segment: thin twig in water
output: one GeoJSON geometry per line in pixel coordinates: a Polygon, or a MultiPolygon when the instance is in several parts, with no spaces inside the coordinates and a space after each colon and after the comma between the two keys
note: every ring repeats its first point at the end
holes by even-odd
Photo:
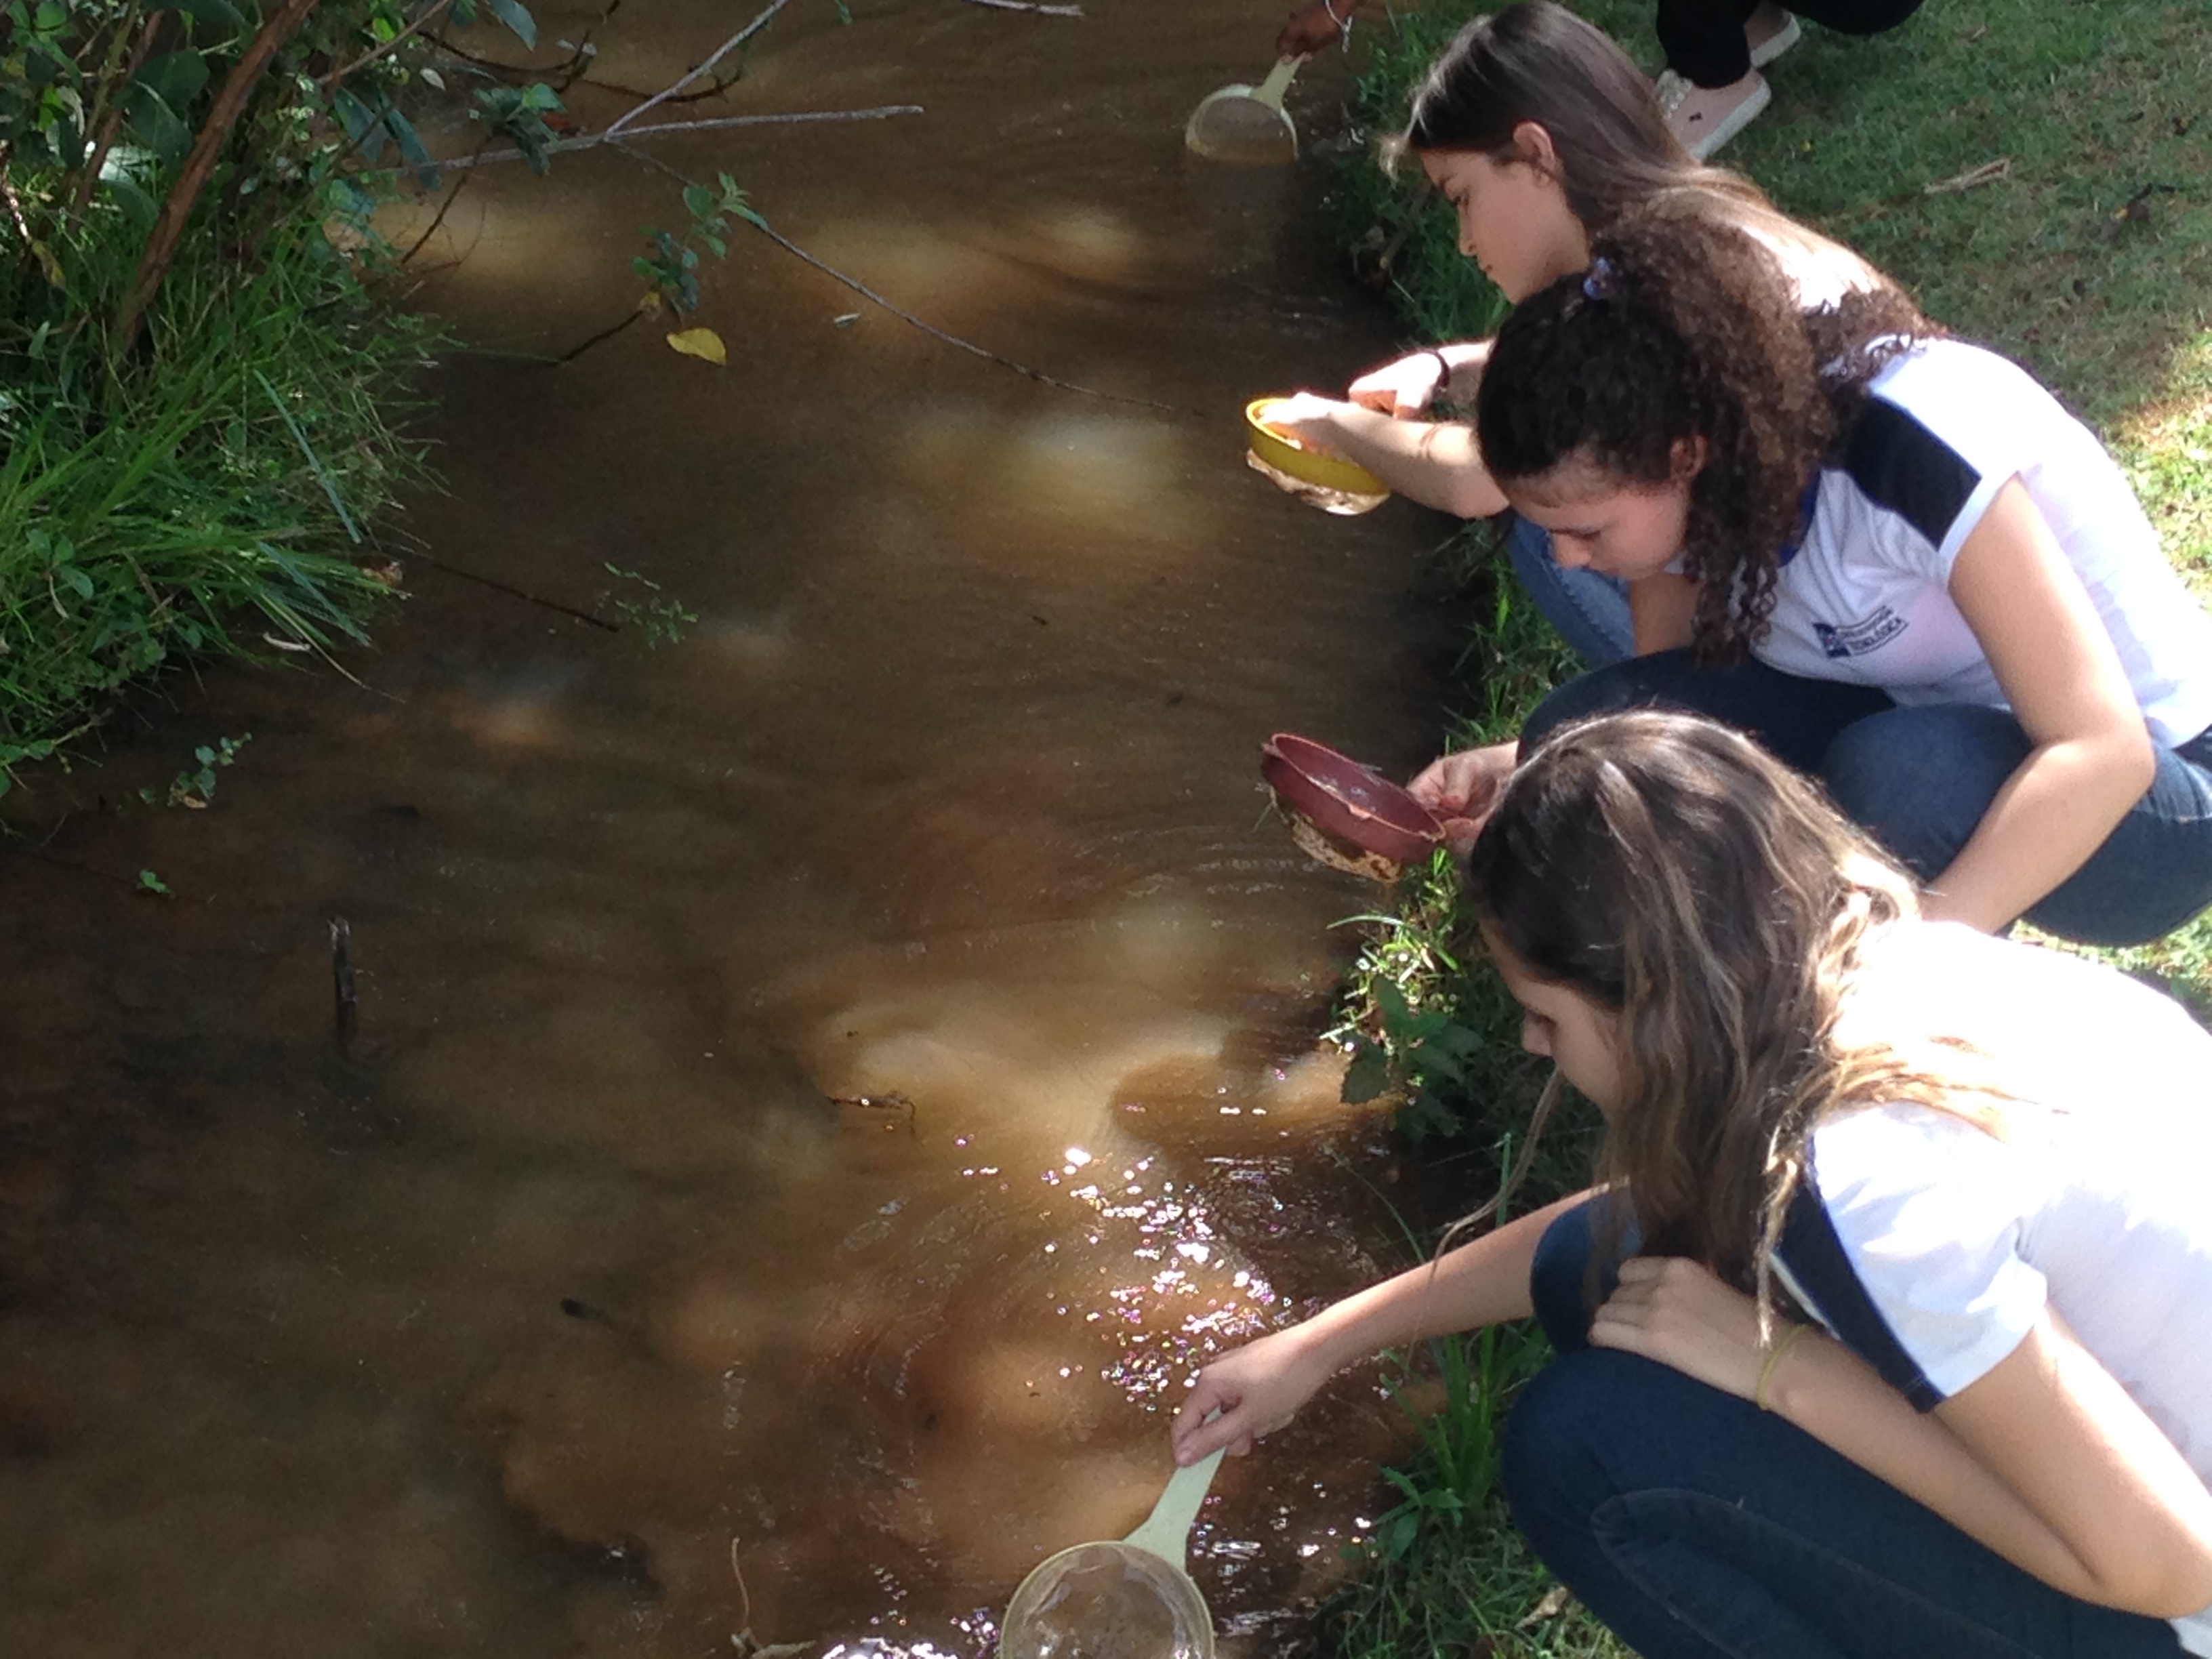
{"type": "MultiPolygon", "coordinates": [[[[619,131],[621,123],[601,131],[558,140],[544,147],[541,154],[562,154],[591,149],[624,141],[665,135],[739,127],[881,119],[926,112],[919,105],[897,105],[845,111],[809,112],[734,116],[657,124],[643,128],[619,131]]],[[[518,148],[483,152],[462,160],[438,162],[441,172],[455,172],[474,167],[523,159],[524,152],[518,148]]],[[[413,170],[404,165],[382,170],[396,173],[413,170]]]]}
{"type": "Polygon", "coordinates": [[[774,0],[750,22],[726,40],[707,58],[660,93],[617,118],[608,131],[610,134],[622,131],[647,111],[671,98],[696,80],[710,72],[716,64],[763,28],[792,1],[774,0]]]}
{"type": "MultiPolygon", "coordinates": [[[[749,220],[755,228],[789,254],[937,340],[1045,385],[1091,397],[1177,414],[1194,412],[1152,399],[1106,391],[1062,380],[1006,357],[932,325],[848,275],[834,268],[757,217],[749,220]]],[[[617,143],[614,147],[642,164],[661,171],[688,185],[697,182],[659,159],[630,149],[627,143],[617,143]]]]}
{"type": "Polygon", "coordinates": [[[1079,18],[1085,15],[1080,5],[1070,3],[1037,3],[1036,0],[965,0],[969,3],[999,9],[1048,15],[1079,18]]]}
{"type": "Polygon", "coordinates": [[[582,610],[538,595],[513,585],[446,562],[418,551],[410,556],[413,562],[422,563],[449,574],[484,586],[611,633],[620,633],[620,626],[582,610]]]}
{"type": "MultiPolygon", "coordinates": [[[[465,174],[448,191],[429,225],[404,254],[399,262],[402,266],[409,264],[441,228],[455,201],[473,174],[465,174]]],[[[483,155],[483,148],[481,143],[475,155],[471,158],[471,165],[483,155]]]]}

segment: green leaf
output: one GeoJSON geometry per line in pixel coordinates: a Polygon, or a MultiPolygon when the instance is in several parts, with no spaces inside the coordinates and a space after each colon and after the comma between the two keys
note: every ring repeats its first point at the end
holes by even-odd
{"type": "Polygon", "coordinates": [[[171,896],[171,890],[152,869],[145,868],[139,872],[137,884],[138,890],[165,897],[171,896]]]}
{"type": "Polygon", "coordinates": [[[163,98],[149,86],[134,83],[124,92],[123,106],[133,132],[146,146],[167,163],[180,162],[191,149],[192,133],[163,98]]]}
{"type": "Polygon", "coordinates": [[[714,195],[703,185],[688,184],[682,191],[682,198],[686,208],[695,219],[704,220],[714,211],[716,201],[714,195]]]}
{"type": "Polygon", "coordinates": [[[88,600],[94,597],[94,585],[88,574],[74,565],[64,565],[57,568],[55,574],[64,583],[77,593],[80,598],[88,600]]]}
{"type": "Polygon", "coordinates": [[[1391,1086],[1389,1055],[1380,1046],[1362,1038],[1343,1079],[1340,1098],[1346,1104],[1362,1104],[1379,1097],[1391,1086]]]}
{"type": "Polygon", "coordinates": [[[365,160],[374,164],[383,151],[386,135],[376,110],[343,85],[333,91],[331,105],[349,140],[359,148],[365,160]]]}
{"type": "Polygon", "coordinates": [[[544,82],[533,82],[520,90],[519,100],[520,107],[532,112],[545,113],[562,111],[565,106],[558,94],[550,86],[544,82]]]}
{"type": "Polygon", "coordinates": [[[133,78],[132,84],[144,86],[154,91],[172,111],[181,112],[189,108],[208,83],[209,71],[205,60],[196,52],[182,51],[163,53],[150,58],[133,78]]]}
{"type": "Polygon", "coordinates": [[[434,161],[411,124],[386,99],[381,112],[384,125],[392,135],[403,156],[416,169],[417,179],[426,190],[434,191],[441,187],[441,176],[434,161]]]}
{"type": "Polygon", "coordinates": [[[486,0],[486,4],[495,17],[503,23],[529,48],[534,49],[537,39],[537,27],[532,14],[517,0],[486,0]]]}
{"type": "Polygon", "coordinates": [[[131,224],[141,231],[150,229],[158,214],[158,205],[150,196],[125,173],[112,171],[103,177],[106,188],[131,224]]]}
{"type": "Polygon", "coordinates": [[[246,21],[245,16],[226,0],[157,0],[152,10],[177,9],[202,22],[220,24],[234,30],[243,30],[246,21]]]}

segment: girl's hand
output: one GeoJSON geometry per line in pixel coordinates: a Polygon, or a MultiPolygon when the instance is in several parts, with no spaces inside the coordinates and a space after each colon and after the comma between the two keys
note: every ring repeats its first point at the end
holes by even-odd
{"type": "Polygon", "coordinates": [[[1342,459],[1341,451],[1335,446],[1335,422],[1337,413],[1347,405],[1310,392],[1301,392],[1275,403],[1267,414],[1266,425],[1294,440],[1303,448],[1313,453],[1342,459]]]}
{"type": "Polygon", "coordinates": [[[1259,1438],[1288,1423],[1328,1376],[1310,1360],[1296,1329],[1267,1336],[1224,1355],[1203,1369],[1178,1412],[1170,1431],[1172,1454],[1178,1466],[1189,1464],[1224,1446],[1232,1455],[1246,1455],[1259,1438]],[[1209,1422],[1207,1418],[1218,1409],[1221,1414],[1209,1422]]]}
{"type": "Polygon", "coordinates": [[[1348,19],[1361,0],[1337,0],[1334,16],[1322,0],[1315,0],[1291,13],[1275,43],[1279,58],[1307,57],[1339,42],[1344,34],[1338,19],[1348,19]]]}
{"type": "Polygon", "coordinates": [[[1422,416],[1443,389],[1449,377],[1443,360],[1436,351],[1426,350],[1401,357],[1359,376],[1351,383],[1346,395],[1352,403],[1402,419],[1422,416]]]}
{"type": "MultiPolygon", "coordinates": [[[[1622,1263],[1618,1290],[1595,1313],[1589,1337],[1593,1345],[1641,1354],[1739,1398],[1753,1399],[1770,1350],[1759,1345],[1758,1310],[1753,1299],[1725,1283],[1701,1264],[1682,1258],[1634,1257],[1622,1263]]],[[[1776,1329],[1778,1340],[1788,1327],[1776,1329]]]]}
{"type": "Polygon", "coordinates": [[[1448,842],[1455,853],[1463,854],[1472,846],[1515,765],[1517,744],[1509,743],[1452,752],[1440,757],[1412,780],[1407,791],[1443,821],[1448,842]]]}

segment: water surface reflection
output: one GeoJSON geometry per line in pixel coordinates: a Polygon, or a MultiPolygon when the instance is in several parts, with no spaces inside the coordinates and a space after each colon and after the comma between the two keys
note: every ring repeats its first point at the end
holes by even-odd
{"type": "MultiPolygon", "coordinates": [[[[653,649],[444,575],[421,559],[357,690],[278,672],[210,674],[93,769],[46,781],[12,809],[51,841],[0,866],[14,921],[0,964],[10,1061],[0,1126],[0,1650],[11,1653],[706,1655],[738,1631],[868,1652],[974,1653],[1000,1599],[1044,1553],[1137,1521],[1163,1480],[1162,1415],[1200,1355],[1370,1273],[1385,1162],[1311,1045],[1336,969],[1327,927],[1370,895],[1304,862],[1262,814],[1255,748],[1278,726],[1309,730],[1396,769],[1421,757],[1444,622],[1414,577],[1437,523],[1401,508],[1346,524],[1296,507],[1243,469],[1236,412],[1253,391],[1336,380],[1389,342],[1340,283],[1314,209],[1320,173],[1231,174],[1187,161],[1176,137],[1196,95],[1245,70],[1270,25],[1238,5],[1097,9],[1078,26],[909,0],[778,21],[735,108],[914,100],[930,114],[903,125],[664,142],[672,165],[735,171],[786,233],[994,350],[1168,409],[1073,397],[945,349],[840,289],[754,240],[708,279],[702,317],[738,348],[724,373],[678,358],[641,327],[557,372],[480,356],[441,371],[435,428],[452,493],[416,503],[414,529],[433,558],[586,608],[627,592],[606,565],[641,571],[699,617],[682,642],[653,649]],[[103,812],[213,734],[253,732],[248,759],[209,813],[103,812]],[[326,919],[351,920],[364,1004],[352,1048],[331,1045],[326,919]],[[133,896],[138,868],[158,868],[176,901],[133,896]]],[[[427,292],[468,337],[537,349],[573,343],[635,301],[625,264],[636,223],[676,211],[657,177],[603,154],[564,161],[550,184],[487,173],[448,220],[456,263],[427,292]]],[[[1360,1380],[1222,1481],[1199,1531],[1199,1577],[1247,1651],[1273,1650],[1285,1609],[1332,1571],[1391,1417],[1360,1380]]],[[[626,8],[604,59],[611,79],[656,83],[726,29],[721,7],[626,8]]],[[[1293,106],[1318,126],[1330,82],[1312,74],[1293,106]]]]}

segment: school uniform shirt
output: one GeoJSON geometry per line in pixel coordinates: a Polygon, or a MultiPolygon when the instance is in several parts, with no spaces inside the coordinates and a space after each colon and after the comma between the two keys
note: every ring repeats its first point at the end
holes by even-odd
{"type": "MultiPolygon", "coordinates": [[[[2208,1483],[2212,1485],[2212,1209],[2203,1183],[2212,1163],[2212,1038],[2171,1000],[2102,965],[1945,924],[1920,924],[1880,947],[1874,971],[1888,1016],[1963,1030],[2010,1067],[1997,1073],[2015,1100],[1998,1103],[2002,1138],[1954,1113],[1906,1103],[1837,1115],[1813,1132],[1809,1175],[1778,1251],[1778,1275],[1799,1303],[1924,1411],[1971,1386],[2014,1351],[2048,1306],[2208,1483]]],[[[2212,1608],[2172,1622],[2186,1651],[2212,1656],[2212,1608]]]]}
{"type": "Polygon", "coordinates": [[[2096,438],[2026,372],[2003,357],[1959,341],[1927,341],[1885,366],[1870,384],[1871,398],[1841,465],[1821,471],[1804,539],[1779,568],[1771,626],[1753,653],[1772,666],[1799,676],[1875,685],[1902,704],[2008,705],[1984,653],[1948,592],[1960,549],[2004,484],[2017,477],[2052,532],[2104,622],[2154,739],[2176,748],[2212,725],[2212,619],[2174,572],[2123,473],[2096,438]]]}

